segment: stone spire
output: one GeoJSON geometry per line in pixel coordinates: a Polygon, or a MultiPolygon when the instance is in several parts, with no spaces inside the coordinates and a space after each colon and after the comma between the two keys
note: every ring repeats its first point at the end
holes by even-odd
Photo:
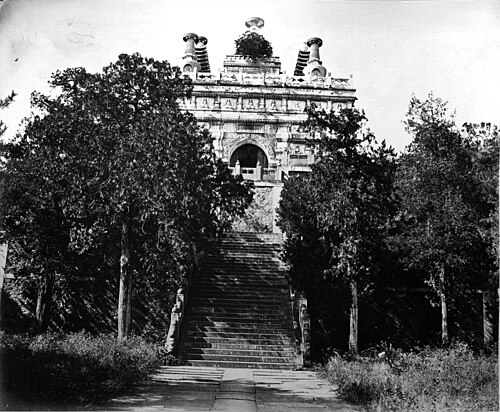
{"type": "Polygon", "coordinates": [[[196,58],[197,62],[201,65],[200,72],[205,73],[210,73],[210,66],[206,46],[208,42],[207,37],[200,36],[197,41],[195,46],[196,58]]]}
{"type": "Polygon", "coordinates": [[[201,67],[197,60],[195,45],[199,40],[199,38],[196,34],[192,33],[188,33],[183,36],[183,40],[186,42],[186,46],[185,53],[183,57],[183,66],[182,71],[187,72],[200,71],[201,67]]]}
{"type": "Polygon", "coordinates": [[[307,65],[309,60],[310,52],[306,44],[304,43],[302,48],[299,51],[295,68],[294,72],[294,76],[304,76],[304,72],[303,71],[306,66],[307,65]]]}
{"type": "Polygon", "coordinates": [[[308,63],[305,69],[305,73],[314,77],[325,77],[327,73],[326,68],[322,67],[322,62],[320,59],[319,49],[322,45],[322,39],[316,37],[308,39],[306,43],[309,48],[310,53],[308,63]]]}

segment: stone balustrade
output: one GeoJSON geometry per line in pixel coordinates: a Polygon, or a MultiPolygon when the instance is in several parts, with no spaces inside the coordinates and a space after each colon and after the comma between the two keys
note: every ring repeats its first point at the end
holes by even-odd
{"type": "Polygon", "coordinates": [[[238,164],[234,167],[228,167],[233,173],[235,175],[241,175],[245,180],[260,181],[268,181],[270,182],[278,180],[277,170],[273,168],[262,168],[259,164],[254,168],[245,167],[241,167],[240,168],[238,164]]]}
{"type": "Polygon", "coordinates": [[[227,72],[208,73],[190,72],[183,73],[192,79],[194,83],[201,84],[232,84],[259,85],[293,87],[310,87],[324,89],[331,89],[352,90],[353,88],[351,78],[334,78],[330,76],[322,77],[296,76],[288,76],[285,74],[258,72],[253,73],[243,72],[232,72],[227,72]]]}

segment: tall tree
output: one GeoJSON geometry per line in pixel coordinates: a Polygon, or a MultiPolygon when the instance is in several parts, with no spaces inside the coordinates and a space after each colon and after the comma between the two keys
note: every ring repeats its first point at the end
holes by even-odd
{"type": "MultiPolygon", "coordinates": [[[[41,238],[44,245],[38,245],[37,250],[48,249],[36,263],[41,266],[43,285],[60,273],[68,273],[68,268],[59,268],[54,262],[66,262],[73,254],[72,268],[82,261],[77,258],[102,245],[119,259],[118,338],[125,339],[130,334],[132,283],[133,273],[160,270],[173,265],[178,276],[185,275],[186,262],[202,240],[215,233],[221,224],[220,209],[229,213],[241,213],[247,202],[242,200],[235,209],[230,200],[217,198],[221,183],[233,187],[233,191],[224,191],[223,196],[242,196],[249,200],[248,188],[217,164],[210,135],[198,127],[193,116],[179,108],[177,101],[191,93],[190,80],[168,64],[138,55],[121,54],[117,62],[104,68],[102,73],[87,73],[82,67],[54,73],[51,84],[58,92],[57,97],[35,94],[32,99],[34,107],[43,113],[29,120],[25,132],[16,142],[3,146],[10,186],[10,204],[5,208],[9,214],[8,237],[25,239],[29,234],[22,231],[23,227],[39,227],[40,233],[48,231],[49,225],[40,215],[43,210],[55,233],[41,238]]],[[[41,288],[42,301],[50,302],[50,288],[41,288]]]]}
{"type": "MultiPolygon", "coordinates": [[[[379,146],[374,145],[374,135],[364,128],[366,120],[365,115],[356,109],[344,109],[338,112],[313,109],[308,111],[308,119],[304,126],[312,133],[320,137],[314,142],[318,147],[318,161],[311,167],[312,171],[305,187],[309,190],[312,200],[299,206],[303,210],[304,216],[316,216],[306,225],[295,226],[301,241],[313,235],[313,244],[321,240],[322,245],[321,250],[329,254],[323,273],[333,278],[341,279],[348,285],[351,297],[350,314],[349,350],[355,354],[358,350],[358,299],[360,291],[370,286],[370,275],[376,271],[376,263],[374,258],[381,246],[385,225],[393,207],[392,184],[394,166],[392,149],[386,147],[384,143],[379,146]],[[317,231],[313,230],[311,224],[315,224],[317,231]]],[[[282,201],[280,205],[281,225],[285,232],[293,227],[293,214],[288,204],[282,201]]],[[[283,200],[294,194],[287,194],[293,187],[294,183],[285,185],[283,200]]],[[[297,200],[302,202],[305,198],[300,196],[297,200]]]]}
{"type": "Polygon", "coordinates": [[[410,102],[406,123],[407,130],[414,139],[400,160],[397,176],[398,192],[401,196],[402,216],[406,224],[404,230],[396,239],[407,265],[423,274],[424,280],[437,294],[441,311],[441,342],[446,345],[449,341],[449,305],[464,299],[468,300],[467,293],[481,286],[482,274],[489,260],[485,254],[485,232],[482,222],[485,216],[484,198],[479,189],[478,175],[475,170],[474,155],[477,151],[477,146],[469,135],[461,133],[455,125],[454,118],[449,112],[446,102],[430,94],[424,101],[413,96],[410,102]]]}

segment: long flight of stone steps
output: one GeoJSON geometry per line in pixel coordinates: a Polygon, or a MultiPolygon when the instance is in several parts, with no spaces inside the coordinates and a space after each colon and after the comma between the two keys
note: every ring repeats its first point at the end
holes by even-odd
{"type": "Polygon", "coordinates": [[[281,235],[244,232],[234,232],[229,234],[221,241],[214,244],[214,249],[204,260],[197,288],[193,299],[184,351],[184,360],[187,365],[241,368],[291,369],[296,368],[292,320],[287,283],[283,266],[278,256],[282,240],[281,235]]]}

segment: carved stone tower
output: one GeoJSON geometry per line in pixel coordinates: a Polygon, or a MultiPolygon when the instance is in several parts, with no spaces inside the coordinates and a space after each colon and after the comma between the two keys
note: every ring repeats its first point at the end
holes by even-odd
{"type": "MultiPolygon", "coordinates": [[[[274,213],[277,208],[283,180],[296,173],[307,173],[315,159],[315,149],[309,138],[298,128],[307,117],[304,109],[312,103],[327,110],[352,107],[356,99],[350,78],[333,78],[320,61],[319,49],[324,42],[318,37],[309,38],[299,52],[293,76],[289,76],[282,70],[279,56],[253,60],[243,55],[227,55],[223,63],[223,69],[217,72],[210,72],[207,49],[207,39],[190,33],[183,36],[186,48],[181,67],[184,72],[192,78],[194,87],[191,99],[181,102],[182,107],[195,115],[201,125],[209,129],[213,137],[217,155],[228,163],[233,172],[255,182],[257,200],[261,202],[267,221],[262,222],[268,231],[279,231],[274,222],[274,213]]],[[[258,32],[264,25],[264,21],[258,17],[248,18],[245,24],[252,32],[258,32]]]]}

